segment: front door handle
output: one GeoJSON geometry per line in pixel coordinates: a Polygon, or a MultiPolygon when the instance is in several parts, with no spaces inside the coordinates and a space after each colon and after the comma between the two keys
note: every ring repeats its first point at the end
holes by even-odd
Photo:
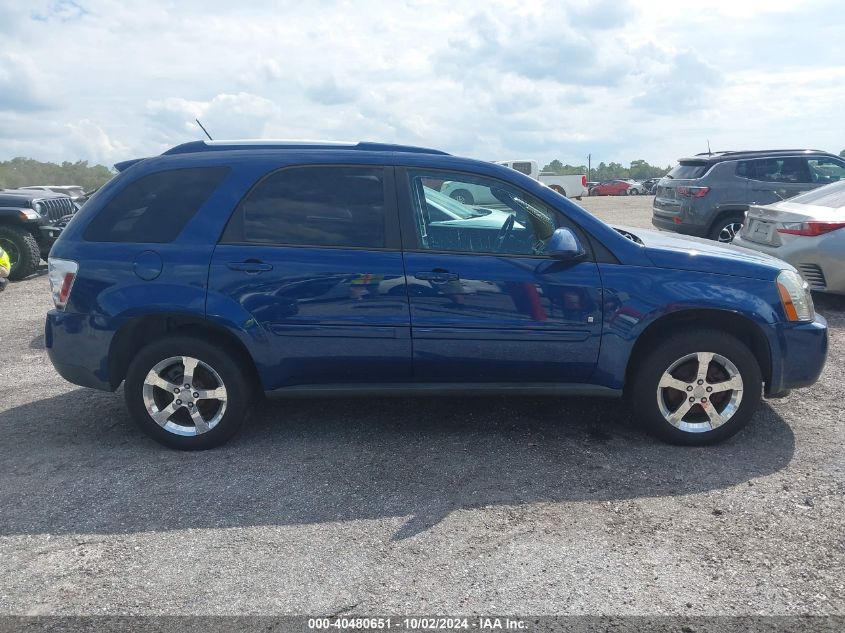
{"type": "Polygon", "coordinates": [[[251,274],[256,274],[273,270],[273,265],[256,260],[246,260],[248,261],[236,262],[228,262],[227,267],[232,270],[244,272],[251,274]]]}
{"type": "Polygon", "coordinates": [[[429,281],[433,283],[445,283],[449,281],[457,281],[459,277],[458,273],[453,273],[446,271],[424,271],[415,273],[414,277],[419,280],[429,281]]]}

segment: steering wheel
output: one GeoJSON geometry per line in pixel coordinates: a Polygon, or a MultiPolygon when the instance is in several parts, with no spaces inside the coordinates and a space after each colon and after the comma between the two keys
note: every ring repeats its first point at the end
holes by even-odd
{"type": "Polygon", "coordinates": [[[515,222],[515,218],[513,214],[511,214],[504,223],[496,236],[495,247],[496,252],[501,252],[505,243],[512,232],[515,222]]]}

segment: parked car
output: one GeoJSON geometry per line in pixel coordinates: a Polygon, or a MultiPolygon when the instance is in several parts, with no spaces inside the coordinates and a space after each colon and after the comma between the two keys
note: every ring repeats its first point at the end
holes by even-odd
{"type": "Polygon", "coordinates": [[[594,196],[603,196],[608,195],[613,196],[624,195],[628,195],[628,190],[631,186],[627,180],[617,179],[604,181],[596,185],[590,190],[589,195],[594,196]]]}
{"type": "Polygon", "coordinates": [[[661,229],[727,242],[732,241],[742,226],[745,213],[752,205],[767,205],[842,178],[845,174],[845,160],[832,154],[816,150],[770,150],[764,151],[720,152],[681,159],[676,167],[659,182],[653,205],[653,225],[661,229]]]}
{"type": "Polygon", "coordinates": [[[179,449],[203,449],[222,444],[240,428],[258,394],[394,393],[579,394],[630,398],[632,411],[651,432],[669,442],[706,445],[733,435],[752,417],[763,391],[772,398],[814,382],[822,371],[827,349],[827,323],[815,313],[809,290],[793,266],[764,254],[650,231],[614,229],[544,185],[512,169],[420,148],[369,143],[346,145],[208,141],[177,146],[157,157],[120,163],[121,172],[83,206],[55,244],[48,265],[54,307],[46,317],[45,342],[52,364],[67,381],[112,392],[123,383],[126,406],[140,427],[159,442],[179,449]],[[431,221],[425,184],[439,180],[481,186],[507,210],[500,226],[487,222],[431,221]]]}
{"type": "Polygon", "coordinates": [[[625,181],[630,185],[627,191],[627,195],[645,195],[647,192],[645,185],[638,181],[629,179],[625,181]]]}
{"type": "Polygon", "coordinates": [[[83,187],[75,185],[52,185],[48,186],[28,186],[20,187],[20,189],[26,190],[49,191],[47,192],[61,193],[66,195],[76,202],[86,198],[86,194],[83,187]]]}
{"type": "Polygon", "coordinates": [[[738,245],[769,254],[788,262],[797,268],[813,290],[845,295],[845,179],[807,192],[787,200],[764,206],[752,206],[746,216],[746,222],[734,241],[738,245]]]}
{"type": "Polygon", "coordinates": [[[10,279],[15,280],[29,276],[36,271],[42,258],[46,260],[51,247],[77,209],[71,198],[63,194],[40,190],[0,189],[0,245],[8,255],[12,264],[10,279]]]}
{"type": "Polygon", "coordinates": [[[645,193],[652,195],[656,192],[656,187],[660,179],[661,178],[650,178],[645,180],[642,184],[645,189],[645,193]]]}
{"type": "Polygon", "coordinates": [[[511,168],[539,181],[564,196],[580,200],[585,195],[589,195],[586,175],[582,174],[572,175],[561,175],[550,172],[541,172],[537,160],[524,159],[518,160],[496,161],[496,163],[511,168]]]}

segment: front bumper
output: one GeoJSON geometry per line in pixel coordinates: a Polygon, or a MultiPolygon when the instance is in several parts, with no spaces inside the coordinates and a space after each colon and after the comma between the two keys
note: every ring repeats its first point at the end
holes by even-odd
{"type": "Polygon", "coordinates": [[[820,315],[816,315],[814,322],[797,324],[787,323],[776,323],[769,335],[773,338],[772,345],[772,376],[766,387],[766,395],[772,397],[792,389],[810,386],[818,380],[826,362],[828,347],[828,332],[826,320],[820,315]]]}

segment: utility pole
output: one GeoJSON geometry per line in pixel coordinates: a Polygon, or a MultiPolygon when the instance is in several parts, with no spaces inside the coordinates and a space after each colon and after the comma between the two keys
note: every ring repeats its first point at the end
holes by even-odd
{"type": "Polygon", "coordinates": [[[588,169],[587,180],[589,181],[593,180],[591,178],[591,154],[588,154],[588,169]]]}

